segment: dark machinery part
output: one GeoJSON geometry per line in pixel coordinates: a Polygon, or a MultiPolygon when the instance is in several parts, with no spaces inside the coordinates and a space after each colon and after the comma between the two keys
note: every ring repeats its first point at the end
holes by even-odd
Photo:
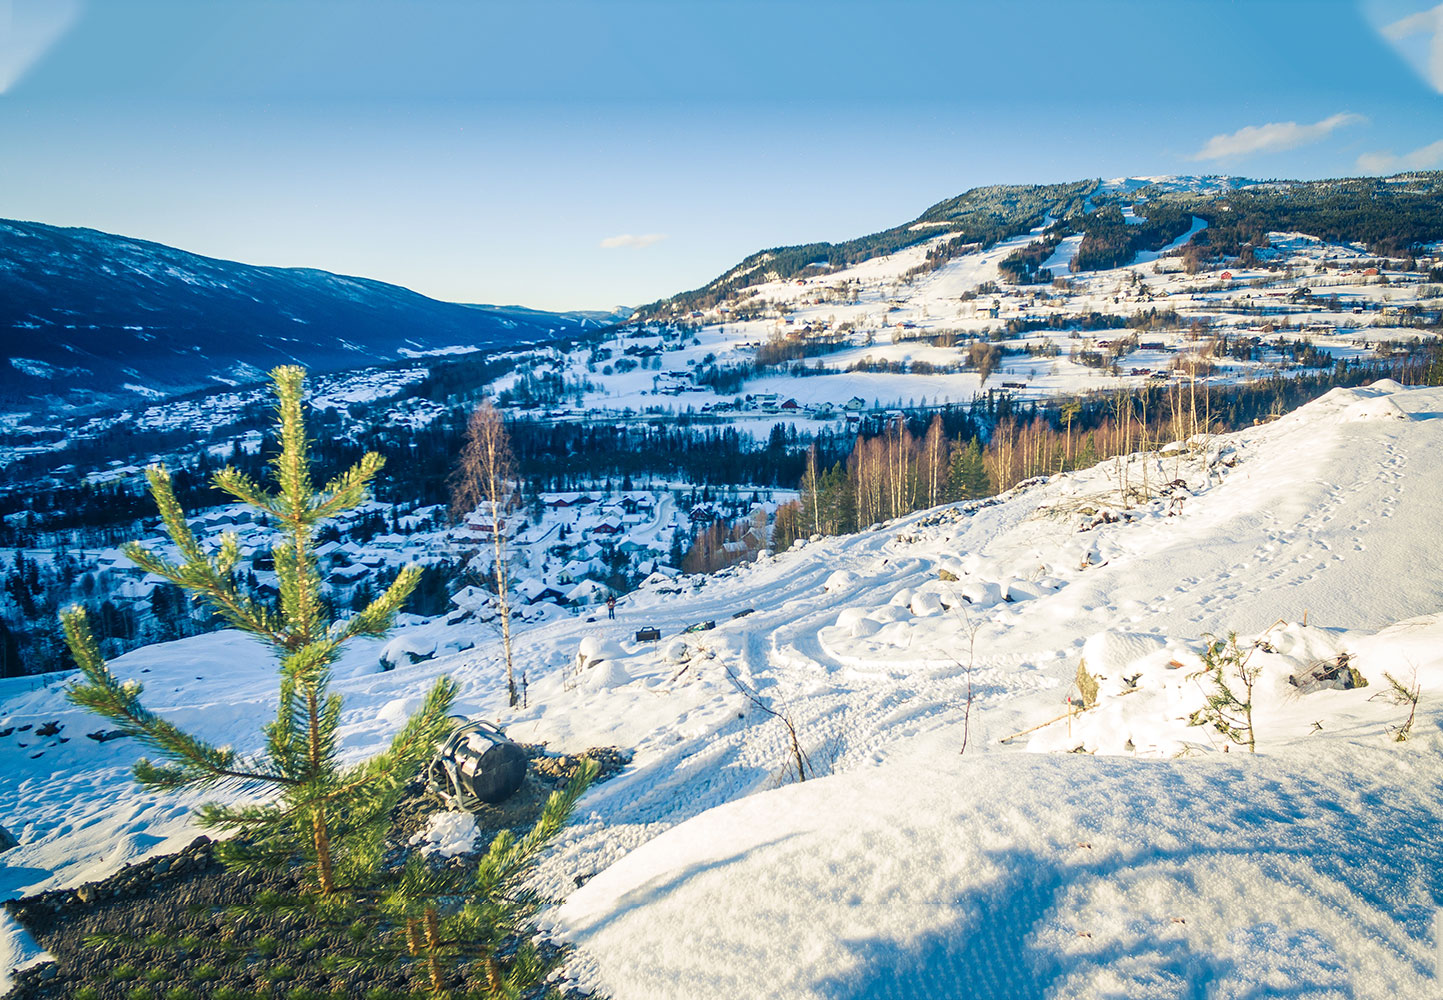
{"type": "Polygon", "coordinates": [[[524,781],[528,763],[525,752],[494,726],[486,722],[457,719],[457,725],[440,745],[427,771],[428,788],[439,796],[449,808],[474,812],[480,805],[499,803],[514,794],[524,781]]]}

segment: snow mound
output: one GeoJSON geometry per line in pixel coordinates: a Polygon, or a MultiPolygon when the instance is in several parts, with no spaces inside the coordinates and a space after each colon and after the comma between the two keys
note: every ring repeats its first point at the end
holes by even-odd
{"type": "Polygon", "coordinates": [[[387,671],[421,662],[433,658],[437,651],[437,642],[434,636],[418,632],[408,632],[400,635],[390,641],[383,647],[379,659],[382,669],[387,671]]]}
{"type": "Polygon", "coordinates": [[[577,664],[580,668],[584,669],[606,659],[617,658],[625,655],[618,643],[613,640],[593,635],[589,635],[583,638],[579,644],[576,659],[577,664]]]}
{"type": "Polygon", "coordinates": [[[1348,408],[1342,415],[1342,419],[1346,421],[1387,420],[1411,420],[1411,416],[1400,408],[1394,400],[1386,396],[1379,396],[1374,398],[1361,400],[1348,408]]]}
{"type": "Polygon", "coordinates": [[[849,629],[869,617],[866,609],[853,607],[845,609],[838,614],[836,621],[836,627],[844,629],[849,629]]]}
{"type": "Polygon", "coordinates": [[[826,592],[831,593],[854,587],[858,581],[857,575],[849,571],[843,570],[836,570],[828,577],[823,586],[826,592]]]}
{"type": "Polygon", "coordinates": [[[1364,387],[1350,388],[1339,387],[1331,390],[1318,400],[1287,415],[1284,420],[1293,425],[1315,423],[1324,415],[1341,424],[1378,420],[1408,421],[1413,418],[1397,404],[1398,398],[1413,391],[1389,378],[1364,387]]]}
{"type": "Polygon", "coordinates": [[[593,691],[602,691],[622,686],[630,682],[632,678],[618,659],[607,659],[594,664],[588,673],[586,680],[586,688],[593,691]]]}
{"type": "Polygon", "coordinates": [[[882,629],[882,624],[873,619],[867,617],[863,617],[853,621],[847,627],[849,636],[853,638],[868,638],[876,635],[882,629]]]}
{"type": "Polygon", "coordinates": [[[422,699],[413,696],[394,699],[383,704],[376,714],[377,721],[399,728],[404,725],[413,713],[420,708],[422,699]]]}
{"type": "Polygon", "coordinates": [[[960,585],[958,591],[965,602],[971,605],[983,607],[989,607],[1001,602],[1003,598],[1002,591],[996,583],[979,581],[969,581],[960,585]]]}
{"type": "Polygon", "coordinates": [[[938,594],[931,592],[917,592],[911,599],[909,607],[912,614],[918,617],[928,617],[941,614],[945,609],[942,599],[938,594]]]}
{"type": "Polygon", "coordinates": [[[458,811],[438,811],[431,814],[425,827],[410,839],[412,845],[419,845],[423,855],[438,854],[446,859],[473,851],[480,832],[474,816],[470,812],[458,811]]]}
{"type": "Polygon", "coordinates": [[[1007,601],[1014,602],[1037,599],[1045,594],[1047,589],[1034,582],[1013,579],[1005,582],[1001,589],[1005,592],[1007,601]]]}
{"type": "Polygon", "coordinates": [[[1087,671],[1094,676],[1108,678],[1120,677],[1129,668],[1139,660],[1166,647],[1166,639],[1157,635],[1108,631],[1096,634],[1087,639],[1082,649],[1082,659],[1087,671]]]}
{"type": "Polygon", "coordinates": [[[884,624],[908,620],[912,614],[907,607],[893,603],[873,610],[869,613],[868,617],[877,622],[884,624]]]}
{"type": "Polygon", "coordinates": [[[1409,391],[1407,387],[1392,378],[1384,378],[1371,383],[1362,389],[1354,391],[1369,392],[1376,394],[1385,394],[1400,393],[1409,391]]]}

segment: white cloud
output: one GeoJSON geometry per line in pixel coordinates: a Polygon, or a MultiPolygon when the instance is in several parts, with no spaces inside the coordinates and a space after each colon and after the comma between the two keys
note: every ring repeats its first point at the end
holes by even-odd
{"type": "Polygon", "coordinates": [[[1387,174],[1411,170],[1423,170],[1443,168],[1443,138],[1437,141],[1401,155],[1396,155],[1391,151],[1379,151],[1363,154],[1358,158],[1357,167],[1362,174],[1387,174]]]}
{"type": "Polygon", "coordinates": [[[1382,36],[1393,44],[1405,58],[1413,65],[1435,90],[1443,93],[1443,3],[1384,25],[1379,29],[1382,36]],[[1423,36],[1415,46],[1408,41],[1416,36],[1423,36]]]}
{"type": "Polygon", "coordinates": [[[643,235],[623,234],[602,239],[599,247],[608,249],[619,248],[643,248],[657,243],[666,239],[668,235],[659,233],[641,234],[643,235]]]}
{"type": "Polygon", "coordinates": [[[1211,160],[1243,156],[1251,154],[1283,151],[1322,140],[1339,127],[1367,122],[1363,116],[1344,111],[1312,124],[1300,124],[1296,122],[1277,122],[1245,127],[1235,132],[1213,136],[1191,159],[1196,160],[1211,160]]]}

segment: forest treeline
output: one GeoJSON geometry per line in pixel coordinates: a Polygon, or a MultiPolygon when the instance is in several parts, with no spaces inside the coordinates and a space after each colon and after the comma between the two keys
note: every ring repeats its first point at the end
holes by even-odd
{"type": "Polygon", "coordinates": [[[951,432],[940,414],[924,425],[916,419],[897,418],[875,433],[859,435],[846,458],[828,465],[816,450],[808,454],[797,503],[777,513],[773,546],[781,551],[797,537],[848,533],[885,520],[945,503],[996,495],[1034,477],[1085,468],[1114,456],[1153,450],[1167,443],[1237,429],[1281,415],[1338,386],[1354,386],[1388,376],[1406,384],[1443,384],[1443,351],[1436,347],[1407,359],[1341,362],[1322,372],[1289,378],[1276,377],[1236,386],[1218,387],[1182,382],[1096,397],[1069,399],[1002,413],[989,425],[951,432]]]}

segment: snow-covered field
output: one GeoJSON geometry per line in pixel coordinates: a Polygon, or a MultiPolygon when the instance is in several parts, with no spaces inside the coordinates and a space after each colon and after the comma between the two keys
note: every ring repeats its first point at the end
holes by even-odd
{"type": "MultiPolygon", "coordinates": [[[[517,661],[528,671],[528,708],[507,711],[495,634],[471,622],[414,626],[475,641],[468,650],[381,674],[376,643],[357,645],[336,672],[346,699],[344,747],[357,757],[375,751],[440,672],[462,682],[461,709],[501,722],[515,738],[569,750],[614,743],[636,750],[630,768],[588,794],[540,874],[545,888],[570,899],[548,919],[579,947],[572,973],[616,997],[1433,997],[1433,906],[1443,895],[1439,837],[1443,702],[1443,564],[1437,546],[1443,461],[1443,389],[1406,389],[1388,382],[1331,394],[1263,427],[1024,486],[997,501],[924,512],[849,537],[822,539],[705,580],[660,581],[621,600],[615,620],[556,619],[518,633],[517,661]],[[1256,650],[1255,757],[1209,726],[1188,724],[1210,690],[1198,656],[1207,635],[1233,631],[1256,650]],[[1344,654],[1366,687],[1303,694],[1288,681],[1344,654]],[[785,726],[747,701],[738,683],[793,721],[817,779],[794,784],[785,726]],[[1411,740],[1393,740],[1408,711],[1389,697],[1385,672],[1422,691],[1411,740]],[[1066,712],[1080,660],[1099,683],[1096,708],[1066,712]],[[1125,506],[1119,493],[1122,473],[1151,497],[1125,506]],[[654,624],[663,641],[636,643],[633,630],[654,624]],[[716,628],[681,636],[682,627],[706,619],[716,628]]],[[[0,875],[5,894],[78,883],[193,837],[185,802],[142,795],[128,781],[132,741],[93,742],[82,734],[104,727],[66,704],[59,682],[0,680],[0,757],[0,820],[21,837],[0,875]],[[64,728],[45,739],[32,734],[52,720],[64,728]]],[[[273,668],[250,641],[221,632],[126,654],[116,672],[144,681],[155,705],[218,741],[253,747],[274,690],[273,668]]]]}

